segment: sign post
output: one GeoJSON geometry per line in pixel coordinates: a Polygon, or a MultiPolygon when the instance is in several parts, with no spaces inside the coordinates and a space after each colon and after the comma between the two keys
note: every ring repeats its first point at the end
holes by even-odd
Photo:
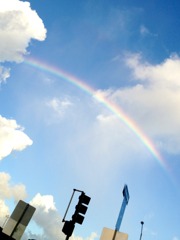
{"type": "Polygon", "coordinates": [[[115,232],[113,229],[107,228],[103,228],[101,235],[100,240],[113,240],[111,239],[120,240],[128,240],[128,234],[116,231],[116,235],[115,232]]]}
{"type": "Polygon", "coordinates": [[[115,230],[107,228],[103,228],[101,235],[100,240],[128,240],[128,234],[120,232],[119,231],[123,217],[125,210],[126,206],[128,203],[130,197],[129,194],[127,185],[125,185],[123,189],[123,200],[122,204],[118,217],[115,228],[115,230]]]}
{"type": "Polygon", "coordinates": [[[126,207],[128,203],[130,197],[129,194],[127,185],[125,185],[123,189],[123,198],[124,196],[121,208],[119,214],[118,218],[116,223],[115,230],[119,231],[123,217],[125,210],[126,207]]]}

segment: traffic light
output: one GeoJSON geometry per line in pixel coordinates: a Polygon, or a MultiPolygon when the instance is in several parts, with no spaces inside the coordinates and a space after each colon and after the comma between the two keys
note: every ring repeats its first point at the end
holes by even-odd
{"type": "Polygon", "coordinates": [[[64,225],[62,229],[62,232],[69,237],[71,236],[74,229],[75,225],[72,221],[72,220],[68,221],[65,221],[64,225]]]}
{"type": "Polygon", "coordinates": [[[86,212],[88,207],[87,206],[89,203],[91,198],[88,196],[86,196],[84,192],[82,192],[79,198],[79,201],[75,208],[75,212],[72,217],[72,221],[75,223],[82,224],[83,220],[84,220],[84,216],[83,216],[86,212]]]}

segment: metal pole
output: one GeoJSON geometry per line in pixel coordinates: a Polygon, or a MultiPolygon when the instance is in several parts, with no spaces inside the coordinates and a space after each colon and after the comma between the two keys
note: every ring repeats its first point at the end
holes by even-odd
{"type": "Polygon", "coordinates": [[[71,203],[75,192],[76,191],[83,193],[85,192],[82,191],[77,189],[73,189],[72,197],[71,195],[70,201],[67,208],[64,216],[62,220],[62,222],[65,222],[65,218],[66,216],[71,203]]]}
{"type": "Polygon", "coordinates": [[[120,228],[120,227],[123,217],[127,203],[124,197],[122,204],[119,214],[116,224],[115,228],[118,232],[120,228]]]}
{"type": "Polygon", "coordinates": [[[65,240],[68,240],[69,238],[69,236],[67,234],[65,240]]]}
{"type": "Polygon", "coordinates": [[[140,240],[142,239],[143,226],[144,222],[142,220],[141,223],[141,227],[140,240]]]}
{"type": "Polygon", "coordinates": [[[65,218],[66,216],[71,203],[75,192],[76,190],[77,189],[73,189],[73,193],[70,199],[70,201],[67,208],[64,216],[62,222],[66,221],[65,220],[65,218]]]}
{"type": "Polygon", "coordinates": [[[119,231],[120,229],[121,224],[125,210],[127,203],[128,205],[129,198],[129,194],[127,185],[125,185],[123,189],[123,200],[120,211],[118,217],[115,228],[116,231],[119,231]]]}

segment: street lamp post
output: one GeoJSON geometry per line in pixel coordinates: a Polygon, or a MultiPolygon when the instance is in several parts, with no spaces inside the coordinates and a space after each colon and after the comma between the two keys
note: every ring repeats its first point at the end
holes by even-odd
{"type": "Polygon", "coordinates": [[[139,222],[141,223],[141,227],[140,240],[142,239],[142,235],[144,222],[143,221],[139,222]]]}

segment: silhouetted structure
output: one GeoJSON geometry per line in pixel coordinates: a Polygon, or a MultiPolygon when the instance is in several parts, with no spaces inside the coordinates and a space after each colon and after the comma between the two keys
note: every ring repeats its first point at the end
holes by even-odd
{"type": "Polygon", "coordinates": [[[64,216],[62,222],[65,222],[63,228],[62,227],[62,231],[66,236],[66,240],[70,239],[69,238],[72,234],[75,227],[75,223],[82,224],[84,219],[84,216],[86,212],[88,207],[87,206],[89,203],[91,198],[88,196],[82,191],[75,189],[74,188],[71,198],[64,216]],[[70,221],[65,220],[66,215],[70,205],[75,192],[76,191],[81,192],[81,196],[80,194],[79,199],[77,206],[76,204],[74,215],[73,213],[72,218],[70,221]]]}
{"type": "Polygon", "coordinates": [[[142,220],[141,223],[141,227],[140,240],[142,239],[142,235],[144,222],[142,220]]]}

